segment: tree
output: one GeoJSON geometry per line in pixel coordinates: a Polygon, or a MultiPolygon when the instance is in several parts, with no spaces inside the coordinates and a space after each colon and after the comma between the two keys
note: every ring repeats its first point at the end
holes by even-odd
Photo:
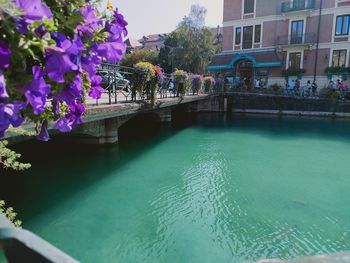
{"type": "Polygon", "coordinates": [[[209,63],[210,59],[215,53],[215,48],[212,44],[212,34],[210,30],[206,28],[197,29],[190,27],[184,25],[173,32],[165,39],[165,46],[160,51],[159,58],[159,62],[164,70],[169,73],[173,71],[176,68],[182,69],[188,72],[197,73],[203,73],[207,64],[209,63]]]}
{"type": "Polygon", "coordinates": [[[197,5],[192,5],[191,10],[189,15],[184,17],[182,21],[179,23],[178,28],[165,39],[165,46],[160,50],[159,57],[159,63],[166,72],[171,73],[177,68],[182,69],[188,72],[197,73],[203,73],[207,64],[209,63],[210,59],[215,53],[215,48],[213,45],[213,36],[211,30],[205,27],[205,18],[207,11],[204,7],[197,5]]]}
{"type": "Polygon", "coordinates": [[[132,68],[135,65],[140,62],[148,62],[154,65],[158,64],[158,57],[159,53],[160,52],[146,49],[141,49],[139,50],[135,50],[135,51],[131,53],[126,55],[120,62],[120,65],[123,66],[132,68]]]}
{"type": "Polygon", "coordinates": [[[179,23],[178,28],[184,27],[190,27],[198,29],[205,27],[205,20],[207,12],[207,10],[205,7],[198,5],[192,5],[190,11],[189,15],[184,17],[182,21],[179,23]]]}

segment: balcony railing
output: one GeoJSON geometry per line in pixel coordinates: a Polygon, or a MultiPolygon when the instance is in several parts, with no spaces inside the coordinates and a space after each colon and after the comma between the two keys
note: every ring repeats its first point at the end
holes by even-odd
{"type": "Polygon", "coordinates": [[[316,43],[316,34],[314,33],[305,33],[307,34],[289,35],[281,36],[277,38],[277,40],[276,45],[281,46],[287,46],[292,45],[290,46],[297,45],[312,45],[316,43]]]}
{"type": "Polygon", "coordinates": [[[314,9],[315,9],[316,5],[316,0],[290,0],[292,1],[283,2],[281,8],[281,12],[284,13],[299,11],[314,9]]]}

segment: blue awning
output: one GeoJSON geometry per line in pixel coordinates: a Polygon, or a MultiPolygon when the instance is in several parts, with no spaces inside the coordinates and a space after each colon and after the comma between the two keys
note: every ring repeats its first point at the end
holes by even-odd
{"type": "Polygon", "coordinates": [[[207,68],[208,71],[219,71],[230,70],[234,69],[236,63],[241,60],[248,60],[252,62],[255,68],[263,68],[280,67],[282,64],[275,50],[265,50],[261,51],[260,51],[243,52],[245,53],[239,52],[223,52],[215,56],[210,63],[207,68]]]}

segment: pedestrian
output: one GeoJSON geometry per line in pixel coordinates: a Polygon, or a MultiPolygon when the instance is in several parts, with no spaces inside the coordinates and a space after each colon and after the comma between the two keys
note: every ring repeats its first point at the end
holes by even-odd
{"type": "Polygon", "coordinates": [[[315,97],[317,92],[318,85],[317,85],[316,81],[313,81],[312,86],[312,96],[315,97]]]}
{"type": "Polygon", "coordinates": [[[295,82],[296,93],[299,97],[301,94],[301,81],[299,79],[295,80],[295,82]]]}
{"type": "Polygon", "coordinates": [[[256,90],[260,89],[260,85],[261,85],[260,79],[256,79],[255,82],[255,88],[256,90]]]}

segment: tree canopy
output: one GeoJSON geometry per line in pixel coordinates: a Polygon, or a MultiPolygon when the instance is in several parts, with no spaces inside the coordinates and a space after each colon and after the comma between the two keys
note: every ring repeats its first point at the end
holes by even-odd
{"type": "Polygon", "coordinates": [[[210,59],[215,53],[215,48],[212,42],[213,35],[210,29],[205,27],[205,18],[207,11],[204,7],[196,5],[192,5],[191,10],[189,15],[183,18],[178,27],[175,31],[168,35],[165,41],[165,46],[160,50],[159,57],[159,62],[163,69],[168,73],[173,72],[175,68],[179,68],[189,72],[198,73],[203,73],[207,64],[209,63],[210,59]]]}
{"type": "Polygon", "coordinates": [[[138,49],[140,50],[136,50],[131,53],[126,55],[120,62],[121,67],[122,66],[129,67],[131,68],[132,67],[139,62],[148,62],[154,65],[158,64],[158,56],[159,52],[157,51],[145,49],[138,49]]]}

